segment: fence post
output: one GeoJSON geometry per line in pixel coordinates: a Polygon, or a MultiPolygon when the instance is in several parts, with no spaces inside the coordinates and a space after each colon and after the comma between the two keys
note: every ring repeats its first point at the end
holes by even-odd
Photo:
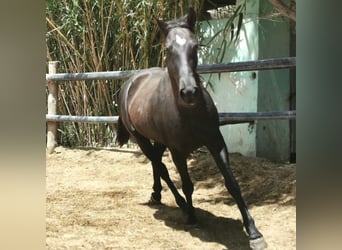
{"type": "MultiPolygon", "coordinates": [[[[48,84],[48,114],[56,115],[57,113],[58,88],[58,82],[56,81],[48,81],[47,86],[48,84]]],[[[47,151],[49,154],[53,152],[57,144],[57,127],[58,123],[55,121],[48,121],[47,124],[47,151]]],[[[49,74],[53,74],[57,73],[58,61],[50,61],[48,64],[48,68],[49,74]]]]}

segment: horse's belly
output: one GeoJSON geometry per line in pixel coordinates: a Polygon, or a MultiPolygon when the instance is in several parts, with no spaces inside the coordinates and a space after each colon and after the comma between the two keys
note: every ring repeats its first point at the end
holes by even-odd
{"type": "Polygon", "coordinates": [[[166,111],[160,112],[151,112],[144,109],[144,104],[133,108],[130,114],[132,123],[137,132],[147,138],[170,147],[177,147],[177,148],[181,146],[180,142],[184,141],[184,137],[188,137],[187,136],[182,128],[180,124],[179,124],[169,117],[170,113],[166,111]],[[164,119],[167,117],[168,119],[164,119]]]}
{"type": "Polygon", "coordinates": [[[139,113],[139,109],[138,107],[137,112],[138,114],[133,115],[131,118],[132,123],[136,131],[140,134],[149,139],[155,140],[158,139],[158,132],[155,128],[153,124],[147,115],[143,113],[139,113]]]}

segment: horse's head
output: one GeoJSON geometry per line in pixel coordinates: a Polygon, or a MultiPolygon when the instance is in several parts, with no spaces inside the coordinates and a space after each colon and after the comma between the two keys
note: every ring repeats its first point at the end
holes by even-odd
{"type": "Polygon", "coordinates": [[[196,15],[193,9],[190,7],[189,13],[185,16],[175,20],[167,22],[157,20],[158,25],[165,35],[165,45],[167,53],[167,68],[173,87],[174,92],[179,96],[182,101],[182,103],[188,106],[194,106],[196,105],[200,95],[200,80],[196,70],[198,61],[197,54],[197,49],[198,45],[197,40],[193,32],[196,20],[196,15]]]}

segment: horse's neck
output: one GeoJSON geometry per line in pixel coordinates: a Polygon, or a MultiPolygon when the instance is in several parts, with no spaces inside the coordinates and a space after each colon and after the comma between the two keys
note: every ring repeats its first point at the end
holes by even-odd
{"type": "Polygon", "coordinates": [[[173,97],[175,102],[178,102],[179,94],[179,84],[176,79],[174,79],[172,75],[171,76],[168,70],[166,70],[166,72],[165,79],[162,79],[163,83],[164,81],[164,86],[162,86],[166,89],[163,91],[171,91],[173,95],[171,96],[173,97]]]}

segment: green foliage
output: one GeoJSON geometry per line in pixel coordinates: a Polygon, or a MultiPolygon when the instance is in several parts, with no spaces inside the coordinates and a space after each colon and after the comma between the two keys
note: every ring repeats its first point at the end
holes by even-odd
{"type": "MultiPolygon", "coordinates": [[[[205,57],[207,62],[219,64],[224,62],[223,61],[227,51],[233,46],[235,46],[239,42],[238,40],[243,23],[243,19],[246,11],[246,1],[241,1],[241,4],[234,6],[227,6],[222,8],[218,10],[218,14],[223,11],[224,15],[224,19],[221,19],[221,28],[214,34],[206,32],[202,32],[199,36],[200,45],[202,49],[199,53],[201,57],[205,57]],[[216,50],[210,45],[214,45],[218,48],[216,50]]],[[[207,81],[207,86],[213,89],[213,84],[211,81],[213,74],[210,74],[207,81]]],[[[218,73],[219,79],[222,73],[218,73]]],[[[211,26],[209,22],[208,21],[208,25],[211,26]]]]}

